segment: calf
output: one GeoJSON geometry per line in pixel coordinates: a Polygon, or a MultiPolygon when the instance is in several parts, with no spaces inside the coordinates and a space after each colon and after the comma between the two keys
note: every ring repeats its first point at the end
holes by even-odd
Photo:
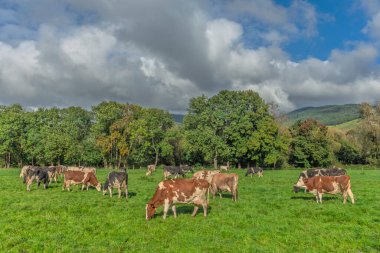
{"type": "Polygon", "coordinates": [[[342,176],[317,176],[310,178],[304,178],[303,181],[307,188],[307,190],[315,195],[317,203],[322,203],[322,197],[323,193],[336,194],[341,193],[344,199],[342,204],[346,204],[347,200],[347,196],[349,196],[353,205],[355,201],[354,196],[351,190],[350,177],[346,175],[342,176]]]}
{"type": "Polygon", "coordinates": [[[305,193],[306,191],[306,186],[304,183],[303,179],[306,178],[311,178],[317,176],[336,176],[345,175],[347,174],[346,170],[339,168],[328,169],[318,168],[314,168],[306,170],[305,170],[300,173],[297,183],[293,186],[294,192],[298,192],[300,189],[304,189],[305,193]]]}
{"type": "Polygon", "coordinates": [[[211,184],[212,177],[216,174],[220,173],[220,170],[210,170],[212,171],[205,170],[201,170],[203,171],[199,171],[195,173],[194,172],[193,178],[196,179],[202,179],[206,180],[211,184]]]}
{"type": "Polygon", "coordinates": [[[221,191],[227,191],[232,193],[232,199],[233,201],[237,201],[238,186],[238,175],[234,173],[229,174],[225,174],[219,173],[220,174],[216,174],[212,177],[211,184],[211,192],[214,198],[218,191],[221,199],[221,191]]]}
{"type": "Polygon", "coordinates": [[[105,195],[108,189],[110,197],[112,197],[112,189],[117,187],[118,191],[118,197],[121,198],[122,192],[121,190],[124,189],[126,197],[127,199],[128,197],[128,174],[125,172],[110,172],[103,187],[103,195],[105,195]]]}
{"type": "Polygon", "coordinates": [[[167,213],[171,205],[175,219],[177,216],[175,204],[178,203],[194,204],[194,210],[192,214],[193,218],[195,216],[201,204],[203,206],[204,214],[205,218],[207,215],[207,210],[208,204],[207,195],[209,187],[209,183],[205,180],[189,179],[174,179],[170,180],[166,180],[159,183],[155,193],[151,200],[146,204],[146,219],[149,220],[153,217],[155,211],[159,206],[164,205],[163,218],[166,219],[167,213]]]}
{"type": "Polygon", "coordinates": [[[64,180],[62,190],[68,189],[66,190],[70,191],[70,185],[73,184],[82,184],[82,190],[83,192],[85,186],[87,186],[87,191],[90,185],[91,186],[95,187],[99,192],[101,189],[101,185],[98,181],[94,173],[90,172],[76,171],[69,171],[69,170],[64,172],[64,180]]]}
{"type": "Polygon", "coordinates": [[[48,185],[48,175],[47,171],[43,168],[35,167],[27,169],[26,172],[26,174],[24,178],[24,180],[27,186],[27,191],[30,191],[30,186],[33,182],[35,180],[37,181],[37,185],[38,187],[40,186],[40,182],[43,182],[44,184],[44,189],[47,189],[48,185]]]}
{"type": "Polygon", "coordinates": [[[245,176],[246,176],[250,175],[251,177],[255,174],[259,175],[257,176],[259,177],[263,177],[263,169],[259,167],[256,167],[252,168],[248,168],[246,173],[245,176]]]}
{"type": "Polygon", "coordinates": [[[182,175],[182,177],[185,177],[185,173],[184,172],[181,168],[182,167],[176,166],[164,166],[164,170],[163,174],[165,181],[169,176],[173,175],[176,179],[179,175],[182,175]]]}
{"type": "Polygon", "coordinates": [[[156,165],[154,164],[150,164],[152,165],[148,165],[147,168],[146,176],[152,175],[156,168],[156,165]]]}

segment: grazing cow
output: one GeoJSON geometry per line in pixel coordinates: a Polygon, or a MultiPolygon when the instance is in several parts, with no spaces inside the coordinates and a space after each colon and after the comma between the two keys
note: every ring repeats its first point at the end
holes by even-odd
{"type": "Polygon", "coordinates": [[[58,176],[57,171],[57,167],[55,166],[48,166],[50,167],[46,168],[45,169],[48,174],[49,178],[49,185],[54,178],[55,183],[57,183],[57,178],[58,176]]]}
{"type": "Polygon", "coordinates": [[[156,165],[154,164],[150,164],[152,165],[148,165],[147,168],[146,176],[152,175],[156,168],[156,165]]]}
{"type": "Polygon", "coordinates": [[[216,174],[220,173],[220,170],[209,170],[211,171],[205,170],[201,170],[203,171],[199,171],[195,173],[194,172],[193,178],[196,179],[204,179],[206,180],[211,184],[212,177],[216,174]]]}
{"type": "Polygon", "coordinates": [[[165,180],[170,176],[172,175],[173,176],[176,178],[180,175],[182,175],[182,177],[185,177],[185,173],[184,172],[181,168],[182,167],[176,166],[164,166],[164,170],[163,175],[165,180]]]}
{"type": "Polygon", "coordinates": [[[90,172],[94,173],[96,176],[96,168],[92,167],[68,167],[67,170],[70,171],[75,171],[90,172]]]}
{"type": "Polygon", "coordinates": [[[180,165],[181,170],[185,173],[185,174],[189,172],[194,173],[193,166],[184,165],[180,165]]]}
{"type": "Polygon", "coordinates": [[[326,169],[318,168],[315,168],[311,169],[305,170],[300,173],[299,178],[297,182],[294,186],[294,190],[296,188],[298,188],[296,192],[301,188],[303,188],[306,193],[306,186],[303,181],[304,178],[311,178],[317,176],[336,176],[345,175],[347,174],[346,170],[340,168],[326,169]]]}
{"type": "Polygon", "coordinates": [[[220,168],[221,172],[223,170],[227,171],[230,170],[230,166],[228,165],[223,166],[225,165],[220,166],[220,168]]]}
{"type": "Polygon", "coordinates": [[[233,201],[237,201],[238,186],[238,175],[234,173],[229,174],[224,174],[220,173],[213,175],[211,182],[211,192],[213,196],[213,198],[218,191],[221,199],[221,191],[227,191],[232,193],[232,199],[233,201]]]}
{"type": "Polygon", "coordinates": [[[121,198],[122,192],[121,190],[124,189],[126,197],[127,199],[128,197],[128,174],[125,172],[110,172],[103,187],[103,195],[105,195],[108,189],[110,197],[112,197],[112,189],[117,187],[118,191],[118,197],[121,198]]]}
{"type": "Polygon", "coordinates": [[[245,176],[246,176],[250,175],[251,177],[255,174],[259,175],[257,176],[259,177],[263,177],[263,169],[259,167],[256,167],[252,168],[248,168],[246,173],[245,176]]]}
{"type": "Polygon", "coordinates": [[[48,174],[45,168],[34,167],[26,170],[26,172],[24,180],[26,183],[27,187],[27,191],[30,191],[30,186],[33,182],[35,180],[37,181],[37,185],[38,187],[40,186],[40,182],[43,182],[44,184],[44,189],[47,189],[48,185],[48,174]]]}
{"type": "Polygon", "coordinates": [[[20,173],[19,177],[22,178],[23,178],[23,183],[26,183],[26,180],[25,182],[27,173],[28,170],[33,170],[39,167],[28,165],[25,166],[23,166],[20,172],[20,173]]]}
{"type": "Polygon", "coordinates": [[[349,196],[353,205],[355,201],[354,196],[351,190],[350,177],[346,175],[341,176],[317,176],[310,178],[303,178],[303,181],[308,191],[314,194],[316,198],[317,203],[322,203],[322,197],[323,193],[336,194],[341,193],[344,199],[342,204],[346,204],[347,200],[347,196],[349,196]]]}
{"type": "Polygon", "coordinates": [[[98,181],[94,173],[90,172],[76,171],[71,171],[69,170],[64,172],[64,180],[62,190],[68,189],[66,190],[70,191],[70,185],[73,184],[82,184],[82,192],[85,186],[87,186],[87,191],[90,185],[91,186],[95,187],[99,192],[101,189],[101,185],[98,181]]]}
{"type": "Polygon", "coordinates": [[[149,220],[153,217],[155,211],[159,206],[164,205],[163,218],[166,219],[167,213],[171,205],[174,215],[175,219],[177,217],[175,204],[178,203],[194,204],[194,210],[192,214],[193,218],[197,212],[200,205],[204,206],[203,207],[204,213],[205,218],[207,215],[207,210],[208,204],[207,195],[209,187],[209,183],[205,180],[199,179],[173,179],[169,180],[166,180],[159,183],[154,195],[150,201],[146,205],[146,219],[149,220]]]}

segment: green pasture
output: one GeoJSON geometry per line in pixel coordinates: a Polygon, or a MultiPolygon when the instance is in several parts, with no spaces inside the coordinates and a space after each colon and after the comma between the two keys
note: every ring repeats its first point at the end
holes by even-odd
{"type": "MultiPolygon", "coordinates": [[[[230,194],[224,194],[223,198],[211,199],[208,217],[203,217],[201,207],[196,218],[190,217],[193,207],[189,205],[177,205],[178,218],[174,219],[171,210],[167,219],[162,220],[162,207],[158,209],[156,216],[148,223],[145,219],[145,204],[152,196],[158,183],[162,178],[162,170],[156,171],[152,177],[145,177],[145,170],[129,170],[129,199],[118,199],[116,189],[112,199],[93,189],[82,192],[75,185],[70,192],[62,192],[61,183],[53,183],[48,190],[38,189],[33,183],[32,191],[28,193],[20,178],[18,169],[1,169],[0,176],[0,252],[175,252],[380,252],[380,170],[349,170],[353,192],[357,201],[355,205],[342,205],[342,196],[324,195],[324,204],[317,204],[313,195],[305,193],[291,193],[292,185],[297,179],[299,171],[295,170],[265,171],[263,178],[244,177],[244,170],[234,170],[239,176],[239,198],[237,203],[232,202],[230,194]]],[[[108,170],[98,170],[98,178],[103,184],[108,170]]]]}

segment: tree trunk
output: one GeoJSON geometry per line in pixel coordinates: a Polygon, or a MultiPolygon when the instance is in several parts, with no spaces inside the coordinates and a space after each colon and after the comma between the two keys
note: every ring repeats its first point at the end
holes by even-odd
{"type": "Polygon", "coordinates": [[[216,170],[218,168],[218,164],[217,157],[218,159],[218,154],[216,151],[215,156],[213,160],[214,164],[214,169],[216,170]]]}
{"type": "Polygon", "coordinates": [[[241,169],[241,162],[239,160],[238,165],[238,169],[241,169]]]}

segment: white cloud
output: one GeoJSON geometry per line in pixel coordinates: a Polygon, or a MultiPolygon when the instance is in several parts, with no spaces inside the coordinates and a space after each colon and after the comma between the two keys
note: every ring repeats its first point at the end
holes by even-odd
{"type": "Polygon", "coordinates": [[[116,100],[176,111],[185,111],[190,98],[204,94],[210,96],[222,89],[252,89],[258,91],[265,100],[277,103],[283,111],[302,106],[373,101],[380,96],[380,70],[377,62],[378,48],[369,44],[358,43],[351,51],[333,50],[327,60],[309,58],[296,62],[281,48],[281,44],[300,34],[307,37],[316,35],[317,14],[312,6],[304,1],[294,1],[287,9],[270,1],[234,1],[230,7],[239,13],[243,7],[259,22],[268,26],[265,30],[261,28],[254,35],[269,42],[248,47],[243,44],[247,31],[241,23],[228,17],[212,17],[203,7],[202,2],[179,0],[156,1],[152,0],[137,1],[115,0],[111,5],[109,1],[71,1],[57,3],[51,14],[41,14],[41,7],[47,0],[42,0],[36,6],[23,9],[18,15],[19,25],[15,26],[13,35],[18,33],[18,26],[30,31],[27,20],[36,27],[28,39],[18,36],[16,41],[10,40],[5,36],[0,37],[0,103],[21,103],[26,106],[61,106],[78,105],[88,107],[104,100],[116,100]]]}

